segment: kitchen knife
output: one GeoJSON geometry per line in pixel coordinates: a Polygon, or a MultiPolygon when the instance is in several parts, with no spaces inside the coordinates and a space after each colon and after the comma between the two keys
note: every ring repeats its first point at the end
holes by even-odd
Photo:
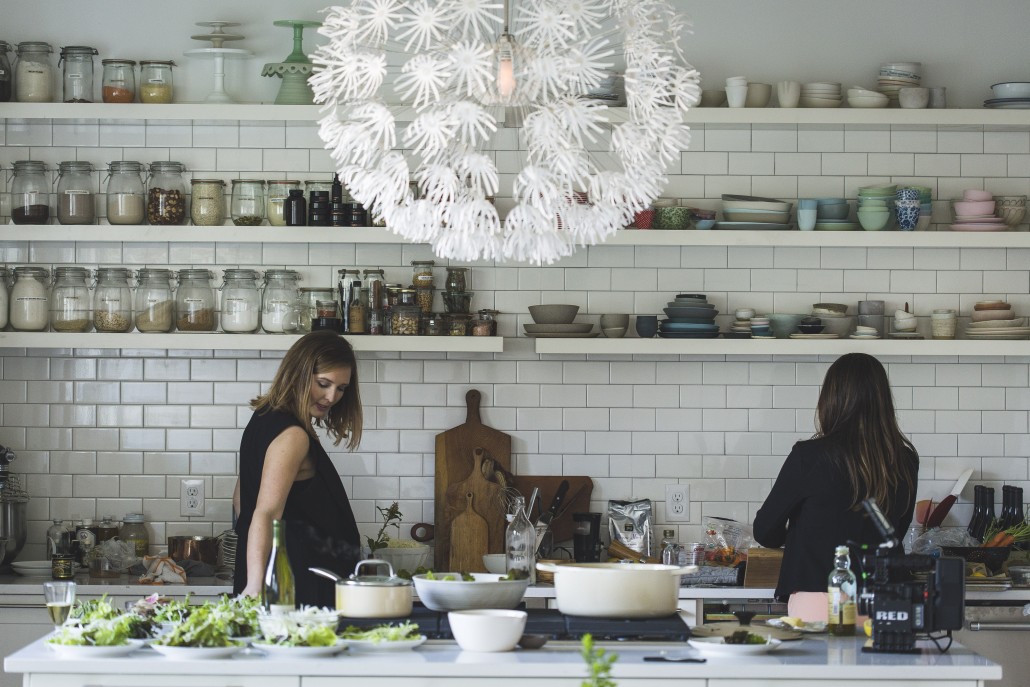
{"type": "Polygon", "coordinates": [[[557,513],[569,489],[570,485],[569,480],[563,480],[558,487],[548,510],[542,513],[536,522],[536,527],[548,527],[557,513]]]}
{"type": "Polygon", "coordinates": [[[952,490],[936,507],[930,514],[926,522],[926,528],[939,527],[948,513],[972,474],[973,469],[967,469],[958,478],[952,490]]]}

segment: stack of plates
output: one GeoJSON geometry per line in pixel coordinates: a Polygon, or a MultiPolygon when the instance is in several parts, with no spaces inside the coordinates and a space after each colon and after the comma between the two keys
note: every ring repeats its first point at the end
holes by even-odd
{"type": "Polygon", "coordinates": [[[919,87],[921,83],[921,74],[922,66],[920,62],[891,62],[881,64],[879,71],[877,90],[887,96],[890,106],[898,107],[899,93],[901,88],[912,87],[919,87]]]}
{"type": "Polygon", "coordinates": [[[680,294],[663,309],[668,319],[660,320],[658,336],[664,338],[716,338],[719,334],[719,326],[713,322],[718,312],[712,304],[708,303],[705,294],[680,294]]]}
{"type": "Polygon", "coordinates": [[[11,566],[15,573],[23,576],[36,577],[45,577],[50,578],[52,567],[50,561],[13,561],[11,566]]]}
{"type": "Polygon", "coordinates": [[[818,219],[814,228],[820,231],[844,231],[857,230],[861,227],[858,223],[843,219],[834,220],[828,219],[818,219]]]}
{"type": "Polygon", "coordinates": [[[717,228],[722,229],[751,230],[784,230],[789,228],[789,219],[792,203],[777,199],[728,194],[723,194],[722,199],[722,209],[724,220],[717,223],[717,228]]]}
{"type": "Polygon", "coordinates": [[[984,107],[994,109],[1030,109],[1030,98],[996,98],[984,100],[984,107]]]}
{"type": "Polygon", "coordinates": [[[975,304],[971,322],[966,326],[966,338],[973,340],[1018,340],[1030,338],[1030,327],[1026,326],[1026,317],[1016,317],[1010,305],[1004,301],[996,300],[994,301],[980,301],[975,304]]]}
{"type": "Polygon", "coordinates": [[[589,338],[598,336],[598,332],[591,331],[594,325],[590,323],[572,323],[568,324],[523,324],[527,337],[542,338],[589,338]]]}
{"type": "Polygon", "coordinates": [[[840,106],[842,102],[841,86],[840,82],[815,82],[802,85],[800,103],[801,107],[816,108],[835,108],[840,106]]]}

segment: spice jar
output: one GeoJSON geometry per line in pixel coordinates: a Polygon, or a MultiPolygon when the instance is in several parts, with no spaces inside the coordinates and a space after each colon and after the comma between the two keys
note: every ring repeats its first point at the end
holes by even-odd
{"type": "Polygon", "coordinates": [[[47,42],[22,42],[17,44],[17,60],[15,68],[15,98],[17,102],[52,102],[54,98],[53,72],[51,62],[52,47],[47,42]]]}
{"type": "Polygon", "coordinates": [[[446,267],[446,283],[445,287],[447,292],[465,292],[467,288],[467,274],[469,268],[459,267],[446,267]]]}
{"type": "Polygon", "coordinates": [[[94,170],[91,162],[81,161],[66,161],[59,163],[59,174],[57,186],[57,218],[61,225],[72,225],[93,224],[95,220],[95,196],[92,175],[94,170]]]}
{"type": "Polygon", "coordinates": [[[300,190],[300,182],[297,180],[269,180],[267,183],[268,187],[266,205],[266,216],[271,226],[286,226],[286,221],[284,205],[286,199],[289,195],[290,191],[294,189],[300,190]]]}
{"type": "Polygon", "coordinates": [[[137,285],[134,304],[136,328],[143,333],[167,333],[173,330],[175,323],[175,302],[173,298],[171,282],[172,273],[170,269],[158,268],[141,268],[137,274],[137,285]]]}
{"type": "Polygon", "coordinates": [[[12,84],[13,82],[13,76],[11,66],[7,55],[11,50],[10,44],[5,41],[0,41],[0,102],[10,102],[13,94],[12,84]]]}
{"type": "Polygon", "coordinates": [[[413,270],[412,285],[416,288],[434,288],[434,279],[433,268],[436,262],[432,260],[415,260],[411,262],[413,270]]]}
{"type": "Polygon", "coordinates": [[[144,515],[141,513],[128,513],[123,516],[122,524],[119,530],[119,538],[124,542],[133,545],[135,554],[139,559],[149,554],[149,534],[144,522],[144,515]]]}
{"type": "Polygon", "coordinates": [[[496,335],[496,325],[497,327],[496,317],[499,311],[490,309],[480,309],[471,323],[472,333],[473,336],[492,336],[496,335]]]}
{"type": "Polygon", "coordinates": [[[393,335],[418,335],[421,313],[420,309],[416,306],[398,306],[391,309],[391,330],[393,335]]]}
{"type": "Polygon", "coordinates": [[[191,184],[191,205],[190,216],[193,224],[199,226],[219,226],[223,224],[225,218],[224,201],[224,182],[219,179],[192,179],[191,184]]]}
{"type": "Polygon", "coordinates": [[[68,103],[92,103],[94,99],[94,66],[93,57],[99,53],[95,48],[87,46],[68,46],[61,49],[59,61],[59,67],[63,62],[63,102],[68,103]]]}
{"type": "Polygon", "coordinates": [[[176,328],[180,331],[215,331],[217,326],[214,293],[210,282],[214,275],[208,269],[186,269],[178,270],[178,286],[176,292],[175,306],[176,328]]]}
{"type": "Polygon", "coordinates": [[[183,163],[170,161],[156,161],[151,163],[148,187],[147,212],[148,223],[155,225],[181,225],[185,223],[186,213],[185,185],[182,176],[185,169],[183,163]]]}
{"type": "Polygon", "coordinates": [[[366,314],[367,309],[366,304],[362,299],[363,290],[360,281],[354,280],[351,285],[350,290],[350,299],[348,303],[347,328],[347,333],[358,334],[364,334],[367,330],[366,323],[367,319],[366,314]]]}
{"type": "Polygon", "coordinates": [[[94,305],[93,310],[93,323],[97,332],[128,332],[133,328],[132,311],[132,297],[128,281],[131,272],[126,268],[114,267],[116,268],[98,268],[95,273],[94,305]]]}
{"type": "Polygon", "coordinates": [[[468,333],[468,327],[470,315],[461,313],[451,313],[446,316],[447,320],[448,335],[455,336],[466,336],[468,333]]]}
{"type": "Polygon", "coordinates": [[[285,331],[284,321],[293,307],[297,305],[299,300],[299,290],[297,284],[301,277],[297,271],[285,269],[269,269],[264,274],[265,283],[262,295],[262,302],[261,325],[264,331],[270,333],[281,333],[285,331]]]}
{"type": "Polygon", "coordinates": [[[330,301],[334,300],[334,293],[332,287],[307,287],[299,289],[300,301],[300,331],[306,333],[311,331],[312,321],[318,317],[317,312],[317,305],[318,301],[330,301]]]}
{"type": "Polygon", "coordinates": [[[50,212],[48,197],[49,187],[45,174],[46,168],[43,162],[27,160],[13,162],[13,175],[11,193],[11,218],[14,224],[45,224],[49,222],[50,212]]]}
{"type": "Polygon", "coordinates": [[[89,288],[86,281],[89,275],[88,269],[80,267],[56,267],[54,283],[50,295],[50,323],[53,330],[59,332],[88,332],[92,323],[89,288]]]}
{"type": "Polygon", "coordinates": [[[433,309],[433,305],[435,289],[431,288],[416,288],[416,301],[423,313],[430,313],[433,309]]]}
{"type": "Polygon", "coordinates": [[[136,92],[135,71],[136,61],[123,59],[102,59],[103,68],[102,83],[102,102],[107,103],[130,103],[134,101],[136,92]]]}
{"type": "Polygon", "coordinates": [[[141,175],[143,164],[133,161],[113,161],[109,163],[106,196],[106,211],[108,222],[113,225],[134,225],[143,223],[145,215],[145,190],[141,175]]]}
{"type": "Polygon", "coordinates": [[[447,326],[442,315],[435,313],[423,314],[422,319],[424,334],[428,336],[437,336],[445,334],[445,327],[447,326]]]}
{"type": "Polygon", "coordinates": [[[225,269],[224,280],[221,290],[221,323],[223,331],[230,333],[254,333],[259,327],[259,320],[261,309],[261,300],[257,285],[258,273],[252,269],[225,269]]]}
{"type": "Polygon", "coordinates": [[[7,326],[9,310],[9,296],[7,282],[9,274],[6,268],[0,265],[0,332],[7,326]]]}
{"type": "Polygon", "coordinates": [[[256,179],[233,179],[231,197],[231,217],[235,226],[259,226],[264,218],[265,200],[264,181],[256,179]]]}
{"type": "Polygon", "coordinates": [[[381,268],[376,269],[367,269],[363,270],[363,286],[368,292],[368,308],[375,310],[383,309],[387,306],[386,293],[385,271],[381,268]]]}
{"type": "Polygon", "coordinates": [[[337,318],[337,304],[335,300],[316,300],[315,315],[316,318],[337,318]]]}
{"type": "Polygon", "coordinates": [[[50,275],[46,269],[32,266],[23,266],[14,268],[14,279],[9,296],[10,306],[9,324],[16,331],[46,331],[49,320],[47,285],[50,275]]]}
{"type": "Polygon", "coordinates": [[[140,85],[139,90],[140,102],[145,103],[164,104],[171,103],[173,99],[173,91],[172,68],[176,64],[172,61],[148,60],[140,60],[140,85]]]}

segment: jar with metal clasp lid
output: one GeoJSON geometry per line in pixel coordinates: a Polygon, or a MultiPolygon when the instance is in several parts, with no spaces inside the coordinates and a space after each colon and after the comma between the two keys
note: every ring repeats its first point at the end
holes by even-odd
{"type": "Polygon", "coordinates": [[[103,267],[97,269],[95,275],[93,322],[96,332],[127,332],[133,329],[132,308],[132,296],[129,284],[130,270],[122,267],[103,267]]]}
{"type": "Polygon", "coordinates": [[[144,514],[140,513],[126,513],[123,518],[122,523],[118,535],[122,541],[133,545],[135,555],[141,559],[149,553],[149,533],[144,522],[144,514]]]}
{"type": "Polygon", "coordinates": [[[92,176],[94,169],[89,161],[66,161],[59,163],[59,175],[57,185],[57,217],[60,224],[67,225],[93,224],[96,220],[94,180],[92,176]]]}
{"type": "Polygon", "coordinates": [[[113,225],[134,225],[143,224],[145,217],[146,193],[141,174],[144,165],[135,161],[113,161],[109,163],[106,196],[106,211],[108,222],[113,225]]]}
{"type": "Polygon", "coordinates": [[[137,285],[134,302],[135,322],[137,330],[144,333],[171,333],[175,326],[175,303],[171,281],[173,271],[163,268],[142,268],[137,273],[137,285]]]}
{"type": "Polygon", "coordinates": [[[225,269],[224,280],[221,290],[221,307],[220,318],[223,331],[230,333],[253,333],[259,329],[261,306],[261,299],[257,284],[258,272],[252,269],[225,269]]]}
{"type": "Polygon", "coordinates": [[[136,90],[135,69],[136,61],[127,59],[102,59],[103,68],[101,98],[104,103],[131,103],[135,100],[136,90]]]}
{"type": "Polygon", "coordinates": [[[179,270],[177,274],[178,280],[175,303],[176,328],[183,332],[198,331],[208,332],[217,330],[215,295],[211,284],[212,272],[206,269],[196,269],[188,268],[179,270]]]}
{"type": "Polygon", "coordinates": [[[0,265],[0,332],[7,326],[9,311],[9,303],[8,280],[9,274],[6,268],[0,265]]]}
{"type": "Polygon", "coordinates": [[[472,319],[471,326],[473,336],[494,336],[497,332],[497,326],[496,317],[500,311],[490,309],[480,309],[475,317],[472,319]]]}
{"type": "Polygon", "coordinates": [[[284,333],[287,329],[296,330],[298,323],[294,322],[291,326],[287,327],[287,319],[293,309],[299,304],[299,290],[298,286],[301,276],[297,271],[286,269],[268,269],[264,275],[264,287],[262,295],[261,326],[264,331],[270,333],[284,333]]]}
{"type": "Polygon", "coordinates": [[[51,63],[52,46],[45,42],[30,41],[17,43],[17,59],[15,69],[15,101],[20,102],[54,102],[54,78],[51,63]]]}
{"type": "Polygon", "coordinates": [[[233,179],[231,196],[230,213],[234,226],[260,226],[264,218],[265,204],[265,196],[264,181],[259,179],[233,179]]]}
{"type": "Polygon", "coordinates": [[[43,162],[31,160],[21,160],[13,162],[13,175],[11,183],[11,218],[14,224],[48,224],[50,217],[49,194],[49,186],[46,176],[46,167],[43,162]]]}
{"type": "Polygon", "coordinates": [[[14,331],[46,331],[49,321],[48,283],[50,275],[47,269],[33,266],[14,267],[14,276],[9,297],[9,323],[14,331]]]}
{"type": "Polygon", "coordinates": [[[224,223],[225,217],[224,189],[225,185],[221,179],[195,179],[191,179],[191,206],[190,215],[192,223],[197,226],[219,226],[224,223]]]}
{"type": "Polygon", "coordinates": [[[11,65],[7,56],[11,51],[11,45],[5,41],[0,41],[0,102],[7,102],[11,101],[13,94],[13,75],[11,65]]]}
{"type": "Polygon", "coordinates": [[[99,53],[95,48],[87,46],[66,46],[61,49],[59,65],[63,64],[62,76],[63,86],[63,102],[68,103],[94,103],[94,64],[93,57],[99,53]]]}
{"type": "Polygon", "coordinates": [[[151,164],[148,184],[147,215],[148,222],[153,225],[185,225],[186,215],[186,191],[182,175],[186,168],[181,162],[167,161],[156,161],[151,164]]]}
{"type": "Polygon", "coordinates": [[[88,332],[92,326],[91,301],[88,283],[89,271],[84,267],[56,267],[53,287],[50,294],[50,323],[53,330],[59,332],[88,332]]]}
{"type": "Polygon", "coordinates": [[[139,89],[140,103],[166,104],[173,102],[173,89],[172,68],[177,65],[171,60],[140,60],[140,82],[139,89]]]}

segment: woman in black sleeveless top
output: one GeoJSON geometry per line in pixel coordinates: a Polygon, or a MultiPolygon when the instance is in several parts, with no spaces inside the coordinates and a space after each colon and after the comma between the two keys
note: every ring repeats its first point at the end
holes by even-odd
{"type": "Polygon", "coordinates": [[[333,607],[335,603],[334,583],[309,572],[308,567],[323,567],[347,576],[360,558],[360,537],[343,483],[318,438],[315,429],[321,427],[337,446],[345,438],[347,449],[355,449],[360,440],[363,421],[354,351],[345,339],[330,331],[316,331],[303,336],[286,353],[268,392],[252,400],[253,415],[243,435],[240,450],[240,474],[233,502],[239,514],[235,528],[238,538],[234,585],[234,593],[260,597],[264,572],[271,547],[272,519],[285,521],[287,548],[296,583],[297,603],[333,607]]]}

